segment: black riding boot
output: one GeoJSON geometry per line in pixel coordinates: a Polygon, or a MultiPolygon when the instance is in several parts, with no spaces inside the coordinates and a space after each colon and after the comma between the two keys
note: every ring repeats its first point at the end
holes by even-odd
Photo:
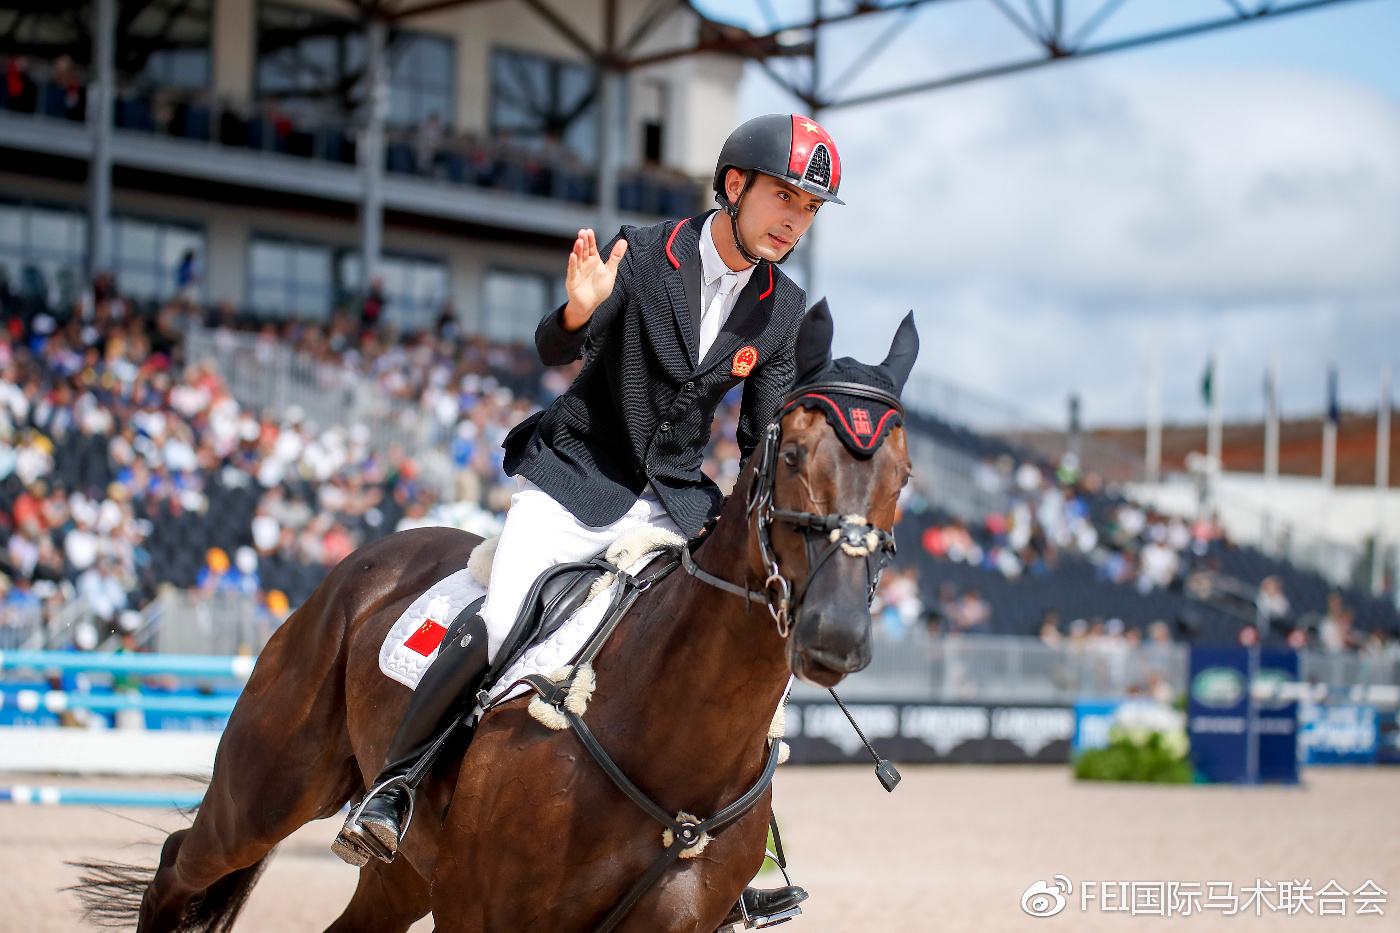
{"type": "Polygon", "coordinates": [[[808,893],[799,886],[787,886],[769,890],[746,887],[739,900],[721,925],[720,930],[756,929],[783,923],[802,913],[798,905],[808,897],[808,893]]]}
{"type": "Polygon", "coordinates": [[[414,791],[447,737],[443,734],[462,716],[470,711],[489,667],[486,628],[478,612],[463,625],[453,625],[441,645],[439,653],[422,677],[388,749],[388,763],[375,779],[360,806],[352,810],[331,851],[352,865],[363,866],[371,856],[387,863],[394,859],[412,813],[414,791]]]}

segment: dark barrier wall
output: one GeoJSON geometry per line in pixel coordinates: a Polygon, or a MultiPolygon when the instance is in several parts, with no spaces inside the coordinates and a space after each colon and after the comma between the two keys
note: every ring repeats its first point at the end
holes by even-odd
{"type": "MultiPolygon", "coordinates": [[[[880,755],[900,763],[1068,763],[1075,723],[1074,710],[1067,706],[977,704],[883,703],[866,701],[847,705],[880,755]]],[[[788,704],[786,738],[792,750],[791,761],[802,763],[870,763],[870,759],[854,729],[835,703],[793,701],[788,704]]]]}

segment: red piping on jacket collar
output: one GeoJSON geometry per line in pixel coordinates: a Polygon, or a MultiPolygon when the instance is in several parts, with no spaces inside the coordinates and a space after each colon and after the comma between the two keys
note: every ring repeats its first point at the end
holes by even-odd
{"type": "Polygon", "coordinates": [[[675,269],[679,269],[681,264],[672,251],[672,246],[675,239],[681,228],[689,221],[689,217],[678,222],[674,227],[666,243],[665,252],[668,260],[675,269]]]}
{"type": "Polygon", "coordinates": [[[829,404],[842,423],[851,439],[863,450],[872,450],[881,437],[881,432],[886,421],[897,411],[889,408],[874,427],[870,435],[869,443],[862,442],[845,417],[839,405],[829,397],[819,393],[809,392],[800,397],[819,399],[829,404]]]}
{"type": "MultiPolygon", "coordinates": [[[[666,257],[675,270],[680,268],[681,263],[675,256],[672,249],[675,238],[683,226],[688,223],[691,218],[687,218],[676,223],[666,242],[665,249],[666,257]]],[[[774,292],[774,277],[771,263],[765,263],[768,274],[768,288],[757,297],[761,301],[766,299],[774,292]]]]}

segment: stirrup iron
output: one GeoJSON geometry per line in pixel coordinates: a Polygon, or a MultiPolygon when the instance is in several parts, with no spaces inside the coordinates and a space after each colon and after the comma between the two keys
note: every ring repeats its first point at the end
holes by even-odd
{"type": "Polygon", "coordinates": [[[383,843],[359,822],[366,805],[391,785],[401,784],[408,798],[408,809],[399,828],[398,841],[402,841],[410,827],[416,806],[416,795],[409,783],[406,775],[398,775],[381,782],[369,790],[349,816],[331,847],[333,853],[349,864],[362,868],[371,857],[390,864],[396,855],[385,849],[383,843]]]}
{"type": "Polygon", "coordinates": [[[763,915],[751,915],[741,896],[739,903],[740,909],[744,919],[742,929],[759,929],[782,924],[794,919],[803,912],[799,904],[767,916],[763,915]]]}

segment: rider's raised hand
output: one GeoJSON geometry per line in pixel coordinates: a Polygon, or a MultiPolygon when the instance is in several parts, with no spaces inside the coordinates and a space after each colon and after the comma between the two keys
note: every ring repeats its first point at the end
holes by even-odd
{"type": "Polygon", "coordinates": [[[579,231],[568,259],[565,283],[568,302],[564,312],[563,321],[565,329],[572,331],[584,326],[597,308],[613,291],[619,266],[627,248],[627,241],[618,239],[606,261],[600,254],[595,234],[591,228],[579,231]]]}

